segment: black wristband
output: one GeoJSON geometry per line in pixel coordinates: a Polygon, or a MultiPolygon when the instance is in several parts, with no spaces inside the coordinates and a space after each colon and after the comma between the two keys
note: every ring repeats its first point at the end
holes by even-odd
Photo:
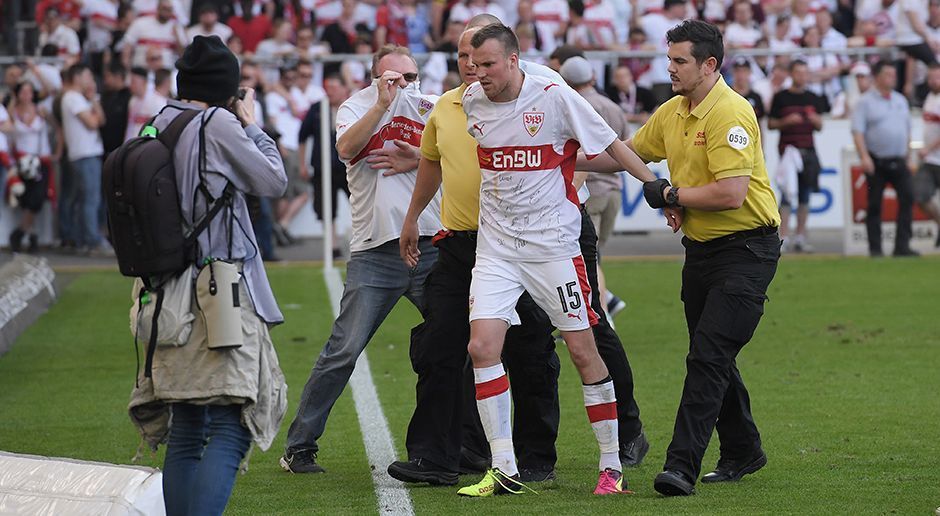
{"type": "Polygon", "coordinates": [[[644,182],[643,187],[643,191],[645,199],[650,207],[654,209],[659,209],[666,206],[666,202],[663,193],[663,189],[667,186],[671,186],[668,180],[663,178],[652,181],[644,182]]]}

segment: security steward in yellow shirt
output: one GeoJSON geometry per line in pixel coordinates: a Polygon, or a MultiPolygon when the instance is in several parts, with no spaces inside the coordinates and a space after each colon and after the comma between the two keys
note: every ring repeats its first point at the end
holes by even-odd
{"type": "MultiPolygon", "coordinates": [[[[412,235],[416,218],[443,182],[442,222],[449,229],[435,238],[439,254],[425,287],[427,305],[425,323],[417,328],[412,337],[412,364],[418,376],[415,411],[408,429],[406,445],[410,461],[397,461],[387,468],[392,477],[407,482],[443,483],[441,471],[455,470],[463,452],[481,446],[488,451],[476,411],[473,384],[463,376],[469,338],[469,288],[474,264],[479,214],[480,174],[475,142],[469,134],[461,100],[467,85],[477,81],[469,57],[471,38],[476,29],[499,20],[485,14],[471,19],[458,44],[458,69],[464,84],[441,96],[423,132],[417,183],[401,237],[402,256],[406,261],[419,259],[412,235]]],[[[551,323],[527,293],[522,296],[515,307],[523,325],[510,328],[503,356],[511,379],[514,410],[514,440],[522,481],[538,482],[554,478],[555,447],[559,417],[557,382],[560,366],[554,348],[551,323]]],[[[593,329],[598,349],[613,379],[617,396],[622,465],[629,467],[639,465],[649,448],[633,393],[633,376],[622,343],[603,315],[597,284],[596,257],[596,232],[589,216],[583,210],[581,243],[593,294],[591,304],[601,320],[593,329]]],[[[535,65],[522,61],[519,66],[533,74],[535,65]]]]}
{"type": "MultiPolygon", "coordinates": [[[[663,472],[656,476],[653,487],[664,496],[691,495],[713,430],[717,427],[720,443],[720,457],[716,469],[702,477],[702,483],[734,481],[765,466],[767,459],[751,413],[749,395],[734,360],[752,336],[761,317],[767,289],[774,276],[780,254],[779,217],[762,154],[759,128],[752,106],[725,83],[719,73],[723,57],[723,37],[717,26],[689,19],[667,32],[669,71],[676,96],[662,105],[628,143],[644,161],[668,160],[672,185],[665,179],[644,183],[644,195],[652,208],[666,208],[667,223],[681,222],[686,252],[681,291],[690,339],[685,383],[663,472]]],[[[601,170],[600,165],[579,162],[579,170],[601,170]]]]}

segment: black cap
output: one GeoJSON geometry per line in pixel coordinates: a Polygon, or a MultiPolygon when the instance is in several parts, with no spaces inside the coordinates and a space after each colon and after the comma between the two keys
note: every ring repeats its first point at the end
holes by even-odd
{"type": "Polygon", "coordinates": [[[240,67],[236,57],[221,40],[218,36],[196,36],[192,43],[185,50],[181,58],[176,61],[177,74],[177,89],[179,98],[209,103],[225,101],[237,95],[240,77],[240,67]]]}

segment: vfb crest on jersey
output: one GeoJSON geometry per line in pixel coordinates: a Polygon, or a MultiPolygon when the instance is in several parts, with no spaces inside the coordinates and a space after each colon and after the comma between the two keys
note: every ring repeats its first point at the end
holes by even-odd
{"type": "Polygon", "coordinates": [[[523,123],[527,132],[533,137],[540,131],[545,117],[544,112],[533,112],[523,112],[523,123]]]}
{"type": "Polygon", "coordinates": [[[432,110],[435,105],[429,101],[425,99],[420,99],[418,105],[418,110],[420,115],[423,116],[428,112],[432,110]]]}

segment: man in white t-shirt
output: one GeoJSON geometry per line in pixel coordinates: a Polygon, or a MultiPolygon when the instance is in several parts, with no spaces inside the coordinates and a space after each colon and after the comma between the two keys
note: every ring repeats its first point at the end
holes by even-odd
{"type": "Polygon", "coordinates": [[[209,36],[215,35],[219,37],[223,42],[227,42],[233,32],[227,25],[219,21],[218,9],[215,4],[211,2],[207,2],[201,6],[198,15],[198,22],[186,30],[186,42],[192,42],[196,35],[209,36]]]}
{"type": "Polygon", "coordinates": [[[419,68],[406,47],[388,47],[375,54],[372,67],[373,82],[371,86],[355,94],[340,106],[336,116],[337,152],[347,168],[352,216],[352,231],[346,281],[339,314],[333,326],[332,334],[320,355],[302,394],[297,413],[288,433],[285,453],[280,462],[283,469],[297,473],[324,472],[315,460],[318,449],[317,440],[322,436],[330,410],[346,385],[359,356],[375,332],[402,295],[423,311],[424,281],[438,253],[430,238],[441,229],[439,193],[419,218],[420,250],[425,259],[415,268],[407,268],[399,257],[399,234],[415,184],[414,159],[408,169],[397,168],[373,170],[368,159],[372,150],[411,145],[416,156],[425,124],[438,98],[421,94],[417,82],[419,68]]]}
{"type": "Polygon", "coordinates": [[[923,146],[919,153],[922,164],[918,173],[914,178],[914,192],[915,200],[923,211],[929,215],[937,224],[937,230],[936,247],[940,247],[940,211],[932,199],[940,187],[940,65],[934,64],[929,67],[927,84],[929,91],[923,106],[923,146]]]}
{"type": "Polygon", "coordinates": [[[87,35],[85,41],[86,51],[97,52],[102,52],[108,48],[112,41],[112,32],[117,28],[118,4],[117,0],[83,0],[81,10],[83,16],[88,20],[87,29],[87,35]]]}
{"type": "Polygon", "coordinates": [[[736,0],[734,4],[734,21],[726,26],[724,33],[724,37],[725,43],[728,48],[753,48],[763,36],[762,32],[753,19],[753,7],[750,0],[736,0]]]}
{"type": "Polygon", "coordinates": [[[39,38],[39,46],[40,48],[46,45],[55,45],[58,49],[58,55],[70,63],[76,61],[81,53],[81,48],[79,38],[75,30],[62,23],[58,10],[54,8],[50,8],[46,12],[45,18],[39,38]]]}
{"type": "Polygon", "coordinates": [[[306,111],[296,107],[290,92],[297,78],[297,68],[285,68],[280,71],[279,82],[265,96],[265,109],[270,124],[279,134],[278,145],[288,179],[288,185],[284,195],[276,202],[274,233],[279,245],[290,245],[294,239],[287,231],[289,224],[306,203],[308,199],[307,183],[299,177],[298,139],[303,115],[306,111]]]}
{"type": "Polygon", "coordinates": [[[569,4],[564,0],[535,0],[532,4],[532,10],[535,20],[535,26],[541,40],[543,53],[550,53],[554,50],[565,35],[570,13],[569,4]]]}
{"type": "Polygon", "coordinates": [[[512,444],[511,407],[508,380],[500,357],[507,328],[519,322],[514,308],[522,291],[527,291],[560,331],[583,383],[585,405],[601,451],[600,472],[595,494],[625,493],[619,454],[616,396],[608,370],[598,353],[591,328],[598,320],[590,305],[591,293],[580,248],[581,214],[577,192],[571,181],[579,147],[589,156],[606,152],[632,174],[644,181],[656,180],[647,167],[616,138],[616,134],[581,96],[549,79],[523,73],[519,66],[519,43],[510,28],[494,23],[477,31],[471,41],[471,57],[479,81],[466,89],[462,99],[468,130],[479,144],[477,152],[482,176],[477,256],[470,288],[470,342],[468,349],[473,362],[478,412],[492,453],[492,467],[480,483],[458,490],[462,496],[482,497],[505,493],[520,494],[527,489],[520,481],[512,444]]]}
{"type": "Polygon", "coordinates": [[[929,0],[899,0],[895,25],[896,29],[896,42],[901,49],[909,55],[929,65],[937,62],[935,53],[940,53],[940,40],[932,39],[928,31],[926,22],[928,10],[929,0]]]}
{"type": "MultiPolygon", "coordinates": [[[[128,102],[128,119],[124,142],[138,136],[141,128],[161,110],[166,104],[168,98],[156,92],[156,88],[149,87],[147,70],[140,68],[132,68],[131,73],[129,87],[132,96],[128,102]]],[[[169,81],[169,72],[164,74],[162,86],[166,87],[169,81]]]]}
{"type": "Polygon", "coordinates": [[[173,3],[169,0],[159,0],[156,16],[144,16],[135,20],[127,30],[122,41],[122,58],[126,67],[147,67],[146,59],[147,50],[152,47],[160,49],[163,57],[161,68],[172,68],[177,57],[187,43],[183,28],[179,21],[173,18],[173,3]]]}
{"type": "Polygon", "coordinates": [[[315,79],[315,73],[313,64],[309,61],[305,59],[301,59],[296,66],[296,79],[290,90],[291,98],[301,120],[305,115],[307,110],[314,104],[324,98],[326,94],[324,90],[315,79]]]}
{"type": "Polygon", "coordinates": [[[103,251],[99,228],[98,213],[101,200],[101,181],[102,159],[104,151],[99,129],[104,123],[104,113],[98,100],[96,84],[90,69],[84,65],[78,64],[70,67],[66,73],[66,86],[61,100],[64,138],[68,153],[69,169],[68,173],[73,174],[73,187],[68,198],[63,200],[63,205],[72,209],[71,213],[76,219],[67,222],[62,239],[73,242],[79,247],[91,252],[103,251]]]}
{"type": "MultiPolygon", "coordinates": [[[[663,13],[653,12],[638,18],[638,24],[658,51],[665,52],[669,49],[665,34],[669,30],[682,21],[687,11],[687,2],[683,0],[665,0],[663,13]]],[[[637,84],[652,90],[656,99],[657,105],[667,100],[673,96],[671,79],[667,70],[669,60],[663,56],[657,56],[651,60],[649,71],[637,78],[637,84]]],[[[638,16],[638,10],[633,16],[638,16]]]]}

